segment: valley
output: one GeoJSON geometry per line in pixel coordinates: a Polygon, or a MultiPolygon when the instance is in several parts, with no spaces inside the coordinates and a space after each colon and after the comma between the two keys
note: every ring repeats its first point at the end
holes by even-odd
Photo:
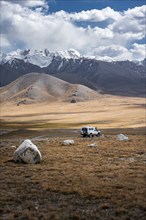
{"type": "Polygon", "coordinates": [[[42,102],[31,104],[20,104],[18,107],[17,104],[13,102],[7,102],[2,104],[1,109],[1,129],[24,129],[33,130],[55,128],[68,128],[66,129],[79,128],[85,125],[93,125],[99,127],[100,129],[105,128],[133,128],[144,127],[146,122],[145,115],[145,98],[133,98],[109,96],[101,96],[97,99],[88,101],[74,103],[58,101],[56,102],[42,102]]]}

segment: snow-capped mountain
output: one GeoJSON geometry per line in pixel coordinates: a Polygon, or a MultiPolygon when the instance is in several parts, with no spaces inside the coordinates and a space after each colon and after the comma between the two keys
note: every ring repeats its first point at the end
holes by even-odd
{"type": "Polygon", "coordinates": [[[146,59],[140,62],[134,61],[120,61],[108,60],[104,56],[102,61],[95,57],[85,57],[81,55],[77,51],[72,49],[65,51],[52,52],[47,49],[41,50],[28,50],[30,49],[24,51],[20,50],[6,54],[1,54],[0,57],[1,79],[1,87],[13,81],[20,76],[29,73],[35,72],[42,73],[46,73],[52,75],[68,82],[73,83],[82,84],[102,93],[118,95],[139,96],[145,96],[146,76],[146,59]]]}
{"type": "Polygon", "coordinates": [[[5,63],[9,62],[9,64],[12,64],[15,59],[23,60],[25,63],[28,62],[34,65],[36,65],[42,68],[50,65],[54,57],[59,57],[63,59],[77,59],[81,58],[81,56],[79,52],[73,49],[61,51],[54,52],[50,51],[47,49],[42,50],[38,50],[28,49],[29,50],[21,51],[23,50],[19,50],[12,52],[11,52],[7,54],[1,54],[0,57],[0,62],[1,64],[5,64],[5,63]]]}

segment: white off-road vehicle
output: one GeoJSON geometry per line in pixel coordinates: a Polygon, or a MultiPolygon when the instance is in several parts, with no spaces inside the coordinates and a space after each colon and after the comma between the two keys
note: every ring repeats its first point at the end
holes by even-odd
{"type": "Polygon", "coordinates": [[[101,134],[100,130],[99,130],[95,127],[85,126],[87,127],[83,127],[80,132],[80,134],[84,137],[92,137],[97,136],[98,138],[101,134]]]}

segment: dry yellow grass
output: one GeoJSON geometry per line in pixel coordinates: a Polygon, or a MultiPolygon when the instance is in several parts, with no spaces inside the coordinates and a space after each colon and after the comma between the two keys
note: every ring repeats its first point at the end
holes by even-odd
{"type": "Polygon", "coordinates": [[[37,129],[53,127],[60,128],[64,127],[67,128],[78,128],[83,125],[87,124],[94,125],[101,128],[114,128],[119,127],[123,128],[132,127],[144,127],[146,123],[145,114],[146,116],[146,104],[144,98],[121,97],[111,96],[102,96],[97,100],[84,102],[74,103],[59,102],[41,103],[28,105],[24,105],[16,106],[16,104],[8,103],[2,104],[1,109],[1,113],[2,125],[9,128],[14,126],[18,128],[30,128],[37,129]]]}
{"type": "Polygon", "coordinates": [[[50,219],[63,220],[83,219],[88,220],[92,219],[101,220],[145,220],[146,216],[146,176],[145,172],[146,156],[145,143],[146,145],[146,135],[139,135],[142,129],[135,129],[129,130],[128,128],[137,128],[145,126],[145,98],[135,98],[108,96],[101,96],[98,100],[76,103],[54,102],[48,103],[41,103],[30,105],[23,105],[17,106],[11,103],[4,103],[1,107],[1,131],[14,130],[1,136],[0,151],[0,183],[1,187],[0,206],[0,219],[5,220],[46,220],[50,219]],[[38,146],[43,156],[43,162],[35,165],[17,164],[13,162],[13,153],[15,149],[9,146],[15,145],[18,146],[25,138],[38,136],[41,139],[35,139],[34,143],[38,146]],[[70,129],[64,130],[59,128],[78,128],[86,124],[95,125],[103,131],[108,128],[108,133],[105,132],[105,138],[80,138],[79,134],[70,129]],[[129,141],[120,141],[116,140],[116,136],[107,134],[115,132],[117,134],[121,132],[121,127],[124,134],[128,134],[129,141]],[[75,145],[71,146],[62,146],[62,140],[67,139],[75,139],[75,145]],[[95,142],[97,143],[97,148],[88,147],[88,145],[95,142]],[[116,128],[114,131],[110,128],[116,128]],[[134,135],[130,135],[132,131],[134,135]]]}
{"type": "Polygon", "coordinates": [[[17,164],[13,162],[13,153],[15,149],[9,146],[14,145],[18,146],[21,142],[16,139],[6,140],[2,140],[0,148],[0,171],[1,175],[0,182],[1,187],[0,206],[0,219],[5,220],[23,219],[36,220],[40,219],[44,220],[53,219],[67,220],[72,219],[83,219],[88,220],[92,219],[105,220],[137,220],[135,219],[145,220],[146,214],[146,175],[145,171],[146,157],[145,145],[146,137],[143,135],[129,135],[129,141],[118,141],[114,135],[108,135],[103,138],[83,138],[76,136],[75,141],[75,145],[69,146],[63,146],[62,143],[65,137],[50,138],[46,140],[35,140],[34,142],[39,148],[42,153],[43,159],[42,163],[34,165],[30,164],[17,164]],[[97,147],[88,147],[92,142],[97,142],[97,147]]]}

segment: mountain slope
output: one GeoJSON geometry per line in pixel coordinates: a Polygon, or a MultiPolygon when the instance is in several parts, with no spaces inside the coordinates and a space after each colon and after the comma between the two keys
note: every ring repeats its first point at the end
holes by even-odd
{"type": "Polygon", "coordinates": [[[85,57],[81,56],[77,51],[73,50],[65,51],[61,52],[51,52],[46,49],[41,51],[33,51],[29,50],[25,51],[19,51],[16,53],[12,53],[5,55],[1,55],[1,60],[0,64],[1,72],[1,87],[9,83],[18,78],[18,77],[31,72],[47,73],[56,77],[64,80],[70,83],[75,83],[84,85],[102,93],[117,95],[134,96],[138,96],[142,97],[145,96],[146,76],[146,60],[141,62],[121,61],[114,61],[110,62],[98,60],[94,57],[95,58],[85,57]]]}
{"type": "Polygon", "coordinates": [[[21,104],[36,102],[57,101],[62,101],[75,102],[89,100],[94,99],[98,97],[98,93],[91,89],[82,85],[75,84],[71,84],[52,76],[46,74],[34,73],[30,73],[18,78],[18,79],[9,84],[8,85],[1,88],[1,101],[12,101],[21,104]]]}

